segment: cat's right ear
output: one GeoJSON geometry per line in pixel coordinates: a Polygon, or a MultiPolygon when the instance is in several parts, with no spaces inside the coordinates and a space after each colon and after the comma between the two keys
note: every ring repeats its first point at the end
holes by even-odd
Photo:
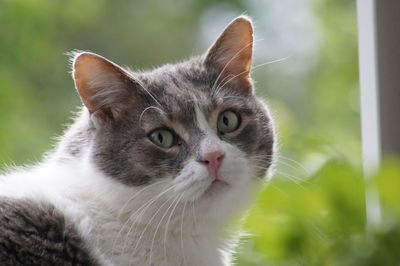
{"type": "Polygon", "coordinates": [[[250,73],[252,61],[253,39],[253,27],[250,18],[243,16],[239,16],[230,23],[208,51],[205,60],[206,66],[216,69],[219,74],[218,75],[217,81],[223,84],[215,84],[224,86],[227,83],[246,93],[252,93],[252,82],[250,77],[250,73]]]}
{"type": "Polygon", "coordinates": [[[82,52],[78,53],[74,53],[72,58],[73,76],[75,86],[83,103],[91,114],[103,120],[108,119],[114,119],[121,115],[126,108],[127,101],[130,97],[134,80],[129,73],[117,65],[106,59],[96,54],[88,52],[82,52]]]}

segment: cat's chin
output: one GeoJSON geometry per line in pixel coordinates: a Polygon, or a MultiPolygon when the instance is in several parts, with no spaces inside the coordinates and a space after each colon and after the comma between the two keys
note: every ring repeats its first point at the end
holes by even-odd
{"type": "Polygon", "coordinates": [[[223,193],[227,190],[230,189],[231,185],[225,181],[218,179],[216,179],[212,181],[212,182],[203,194],[203,197],[212,197],[217,195],[218,192],[218,194],[223,193]]]}

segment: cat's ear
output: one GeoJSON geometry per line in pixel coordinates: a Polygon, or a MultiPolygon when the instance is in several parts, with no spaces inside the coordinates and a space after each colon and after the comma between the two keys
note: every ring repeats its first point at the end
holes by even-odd
{"type": "Polygon", "coordinates": [[[246,92],[251,93],[252,91],[252,84],[250,76],[250,73],[252,61],[253,39],[253,29],[251,20],[245,16],[240,16],[232,21],[218,38],[208,51],[205,59],[205,63],[207,67],[217,68],[216,69],[219,76],[217,81],[219,86],[226,82],[246,92]]]}
{"type": "Polygon", "coordinates": [[[129,73],[110,61],[96,54],[87,52],[80,53],[75,53],[72,60],[73,70],[73,77],[75,84],[77,90],[83,103],[87,108],[91,114],[95,114],[103,118],[115,118],[122,113],[131,93],[130,87],[131,88],[133,80],[129,73]]]}

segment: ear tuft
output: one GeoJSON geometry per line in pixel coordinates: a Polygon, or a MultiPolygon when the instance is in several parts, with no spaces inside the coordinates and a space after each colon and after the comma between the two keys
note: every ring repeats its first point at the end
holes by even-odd
{"type": "Polygon", "coordinates": [[[206,66],[216,68],[220,76],[217,80],[220,84],[222,80],[247,92],[251,92],[252,88],[250,73],[252,61],[253,41],[253,28],[251,20],[246,16],[239,16],[229,24],[208,51],[205,61],[206,66]]]}
{"type": "Polygon", "coordinates": [[[72,73],[76,88],[84,105],[86,106],[90,113],[94,113],[98,111],[103,111],[103,114],[108,114],[117,115],[121,110],[125,101],[129,95],[129,84],[131,81],[129,74],[124,70],[115,64],[101,56],[88,52],[74,52],[72,63],[73,71],[72,73]]]}

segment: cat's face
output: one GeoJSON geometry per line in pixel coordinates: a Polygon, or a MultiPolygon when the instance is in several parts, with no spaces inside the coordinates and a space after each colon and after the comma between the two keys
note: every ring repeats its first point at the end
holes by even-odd
{"type": "Polygon", "coordinates": [[[74,60],[74,78],[77,89],[90,114],[93,125],[93,135],[92,158],[98,168],[109,176],[131,186],[146,186],[158,182],[163,184],[162,188],[186,201],[220,197],[232,190],[239,191],[254,181],[264,176],[272,161],[274,139],[271,119],[264,104],[254,96],[252,83],[249,76],[252,52],[252,26],[248,19],[241,17],[232,22],[205,55],[176,65],[167,65],[149,72],[139,73],[127,71],[99,56],[89,53],[78,53],[74,60]]]}

